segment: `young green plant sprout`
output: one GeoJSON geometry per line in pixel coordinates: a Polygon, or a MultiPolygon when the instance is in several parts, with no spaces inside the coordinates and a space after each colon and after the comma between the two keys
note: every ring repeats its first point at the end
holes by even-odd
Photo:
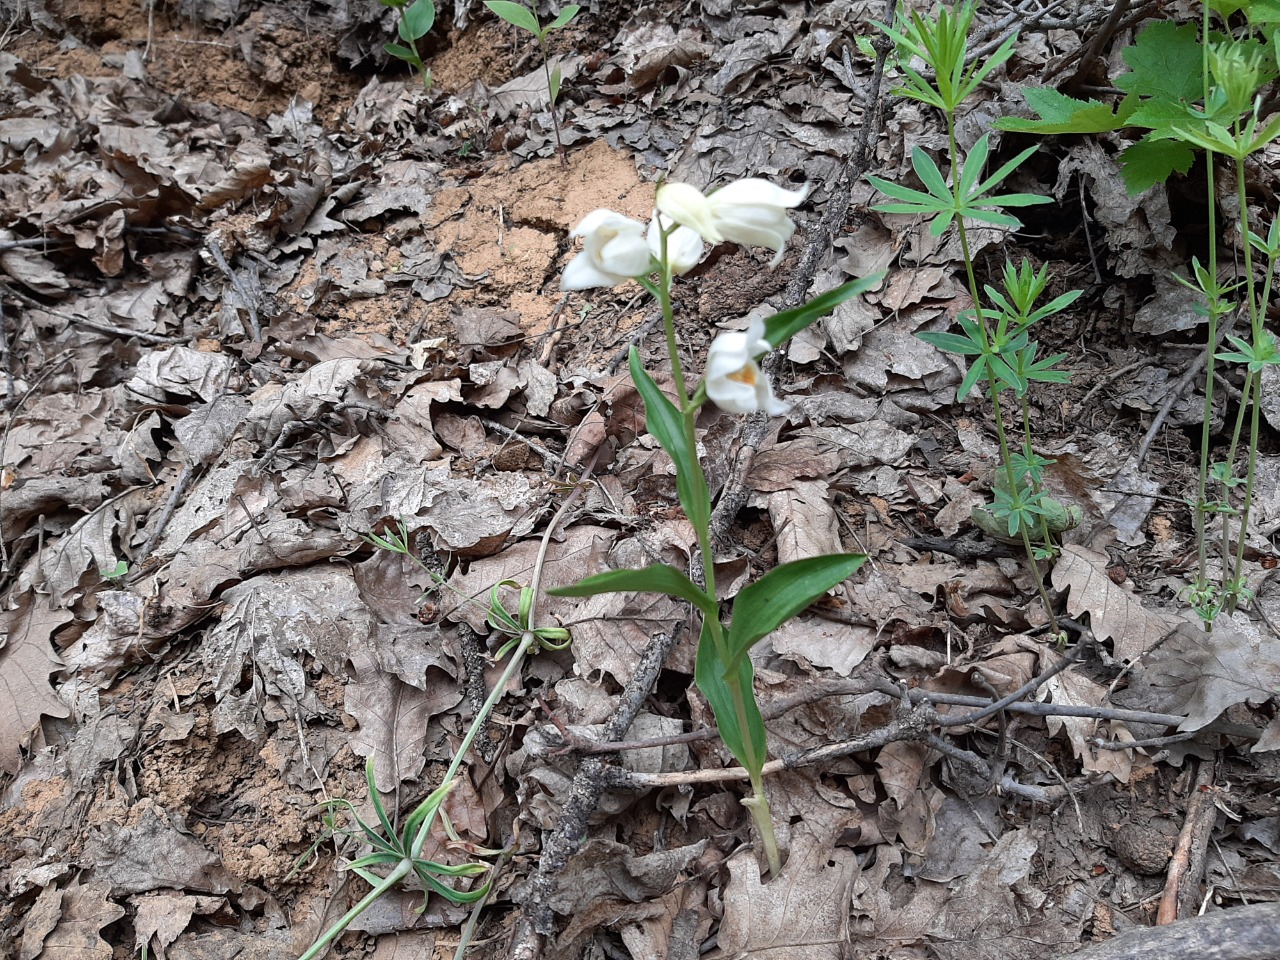
{"type": "Polygon", "coordinates": [[[549,105],[557,147],[557,154],[562,165],[567,165],[567,160],[561,137],[556,105],[561,85],[561,71],[559,65],[551,66],[546,42],[548,34],[569,24],[581,9],[577,4],[566,5],[555,19],[544,26],[539,21],[536,11],[536,0],[530,0],[530,6],[511,0],[485,0],[485,6],[498,16],[509,23],[532,34],[537,41],[542,58],[548,91],[549,105]]]}
{"type": "Polygon", "coordinates": [[[434,24],[437,10],[432,0],[378,0],[382,5],[396,10],[399,15],[397,31],[402,43],[384,43],[384,50],[389,54],[410,64],[418,73],[425,89],[429,90],[433,82],[431,72],[422,59],[417,48],[417,42],[429,32],[434,24]]]}
{"type": "Polygon", "coordinates": [[[689,603],[701,620],[694,681],[712,708],[722,740],[747,773],[753,794],[742,801],[752,816],[771,872],[776,875],[781,865],[763,780],[767,750],[764,724],[753,690],[754,670],[748,651],[758,642],[851,575],[867,558],[860,554],[838,554],[808,558],[780,565],[737,593],[727,622],[721,619],[710,533],[711,497],[697,449],[695,422],[699,410],[708,400],[730,413],[780,414],[787,409],[760,368],[757,360],[844,302],[877,285],[882,274],[851,281],[793,309],[751,323],[746,331],[722,333],[712,341],[702,384],[691,394],[682,365],[671,296],[673,278],[692,269],[702,257],[705,242],[762,246],[772,250],[775,267],[795,229],[788,212],[805,200],[808,190],[788,190],[755,178],[740,180],[708,195],[687,184],[669,183],[658,188],[655,213],[648,226],[610,210],[597,210],[587,215],[572,232],[584,245],[563,273],[562,289],[575,290],[613,286],[632,278],[656,298],[662,310],[669,364],[675,388],[674,402],[656,385],[633,346],[629,356],[630,373],[645,406],[646,427],[675,462],[677,497],[698,538],[702,585],[668,564],[605,572],[551,593],[563,596],[586,596],[614,592],[662,592],[689,603]]]}
{"type": "MultiPolygon", "coordinates": [[[[451,865],[424,858],[423,849],[438,818],[448,839],[447,848],[485,857],[498,857],[503,851],[478,848],[459,839],[442,805],[456,784],[464,760],[475,738],[513,678],[517,676],[525,658],[539,650],[561,650],[571,642],[566,628],[536,626],[536,599],[545,551],[545,547],[535,568],[533,585],[521,588],[515,581],[505,579],[491,588],[485,619],[495,634],[505,639],[493,658],[498,661],[510,656],[504,671],[470,725],[439,786],[412,811],[397,832],[376,787],[373,755],[366,762],[366,781],[378,823],[372,825],[359,817],[351,800],[343,799],[328,801],[330,832],[341,832],[370,844],[371,851],[346,866],[369,884],[371,890],[308,949],[299,960],[313,960],[378,898],[415,876],[425,895],[421,910],[426,908],[426,897],[433,892],[457,904],[483,904],[492,880],[468,891],[449,885],[448,878],[475,878],[490,871],[490,864],[474,862],[451,865]],[[334,815],[345,808],[357,825],[358,831],[336,831],[334,815]],[[509,587],[517,591],[518,600],[514,614],[502,603],[501,592],[509,587]],[[384,875],[374,871],[390,867],[384,875]]],[[[412,548],[407,523],[403,519],[382,535],[370,534],[364,538],[373,546],[410,558],[440,586],[450,586],[435,572],[424,564],[412,548]]],[[[472,598],[459,594],[464,601],[474,603],[472,598]]]]}

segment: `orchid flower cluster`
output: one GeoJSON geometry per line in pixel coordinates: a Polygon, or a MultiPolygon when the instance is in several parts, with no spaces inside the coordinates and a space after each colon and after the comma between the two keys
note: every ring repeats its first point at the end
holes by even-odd
{"type": "MultiPolygon", "coordinates": [[[[662,272],[664,259],[672,276],[684,275],[701,261],[706,243],[716,244],[728,242],[765,247],[775,251],[769,267],[777,267],[795,227],[787,211],[801,205],[809,190],[787,190],[760,178],[738,180],[708,195],[685,183],[668,183],[658,189],[653,217],[649,225],[603,208],[588,214],[570,235],[583,239],[583,250],[565,267],[561,287],[569,291],[615,286],[626,281],[662,272]]],[[[746,331],[720,334],[709,348],[705,395],[719,407],[731,413],[750,413],[762,410],[771,416],[787,412],[788,406],[774,396],[772,388],[760,370],[756,359],[770,350],[761,320],[753,320],[746,331]]]]}
{"type": "Polygon", "coordinates": [[[852,281],[765,320],[753,319],[746,330],[719,334],[710,347],[702,384],[691,394],[685,380],[673,316],[671,282],[700,264],[707,244],[736,243],[772,250],[771,268],[778,265],[795,228],[789,213],[807,198],[808,189],[788,190],[758,178],[747,178],[708,194],[684,183],[666,183],[658,189],[649,225],[606,209],[593,210],[571,233],[584,244],[563,273],[562,288],[573,291],[614,286],[631,279],[649,291],[661,305],[676,402],[657,386],[632,346],[629,361],[631,376],[645,405],[646,426],[675,462],[677,497],[697,535],[701,564],[701,584],[667,564],[605,572],[550,593],[565,596],[588,596],[612,592],[658,592],[687,601],[702,618],[694,681],[712,708],[722,740],[746,771],[753,793],[742,802],[753,818],[771,873],[782,869],[763,781],[767,751],[766,732],[753,689],[754,669],[748,652],[755,644],[855,572],[866,558],[860,554],[831,554],[781,564],[741,590],[734,599],[728,623],[721,622],[710,533],[711,497],[697,450],[695,418],[707,399],[729,413],[778,415],[787,411],[758,365],[758,359],[843,302],[875,286],[880,275],[852,281]]]}

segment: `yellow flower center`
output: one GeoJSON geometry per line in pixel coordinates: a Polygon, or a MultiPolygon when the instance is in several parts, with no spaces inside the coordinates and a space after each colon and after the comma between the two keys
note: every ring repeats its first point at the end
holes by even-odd
{"type": "Polygon", "coordinates": [[[739,383],[749,386],[754,388],[757,382],[755,369],[752,365],[748,364],[737,371],[727,375],[727,379],[739,383]]]}

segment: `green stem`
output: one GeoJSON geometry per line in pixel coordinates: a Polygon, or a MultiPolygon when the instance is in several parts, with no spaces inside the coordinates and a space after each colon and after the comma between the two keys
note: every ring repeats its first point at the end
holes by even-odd
{"type": "MultiPolygon", "coordinates": [[[[1230,590],[1227,602],[1228,613],[1235,610],[1243,568],[1243,557],[1251,508],[1259,438],[1260,390],[1260,372],[1250,371],[1246,376],[1245,388],[1242,392],[1241,405],[1228,463],[1234,464],[1236,446],[1246,403],[1252,402],[1250,413],[1250,434],[1245,493],[1238,524],[1234,561],[1229,582],[1230,590]]],[[[1263,330],[1261,311],[1256,296],[1256,282],[1253,269],[1252,246],[1248,241],[1249,228],[1244,165],[1243,158],[1236,161],[1237,202],[1239,210],[1244,260],[1247,305],[1250,319],[1252,344],[1256,348],[1260,346],[1263,330]]]]}
{"type": "MultiPolygon", "coordinates": [[[[556,107],[556,100],[552,92],[552,81],[549,63],[549,55],[545,43],[544,37],[541,31],[535,34],[542,57],[545,77],[547,85],[549,106],[557,148],[557,155],[562,166],[567,166],[567,157],[562,143],[556,107]]],[[[535,22],[538,20],[536,3],[530,3],[535,22]]]]}
{"type": "MultiPolygon", "coordinates": [[[[1213,409],[1215,352],[1219,316],[1215,296],[1209,310],[1209,323],[1206,346],[1206,380],[1194,529],[1197,546],[1197,576],[1195,593],[1198,598],[1206,597],[1208,589],[1208,545],[1206,533],[1208,505],[1207,500],[1211,447],[1210,436],[1213,409]]],[[[1209,245],[1208,258],[1208,274],[1215,284],[1218,276],[1216,225],[1216,192],[1214,172],[1214,152],[1208,149],[1205,155],[1209,245]]],[[[1209,5],[1205,3],[1202,14],[1202,89],[1203,101],[1207,110],[1210,93],[1209,44],[1210,14],[1209,5]]],[[[1205,632],[1212,632],[1212,620],[1202,616],[1205,632]]]]}
{"type": "MultiPolygon", "coordinates": [[[[982,339],[984,351],[989,355],[992,345],[986,319],[984,314],[965,223],[963,216],[956,216],[956,222],[975,319],[982,339]]],[[[985,373],[992,405],[1002,463],[1011,496],[1018,488],[1005,426],[996,377],[988,366],[985,373]]],[[[1037,586],[1055,637],[1059,634],[1059,626],[1024,524],[1022,524],[1023,541],[1037,586]]],[[[961,207],[960,184],[955,172],[960,169],[959,154],[955,131],[954,112],[948,111],[946,116],[950,153],[952,190],[957,210],[961,207]]],[[[1043,527],[1045,534],[1045,548],[1050,549],[1052,545],[1047,536],[1047,527],[1043,527]]]]}
{"type": "MultiPolygon", "coordinates": [[[[668,231],[662,231],[660,245],[660,277],[658,285],[658,298],[662,311],[667,348],[682,417],[684,439],[690,455],[687,459],[692,467],[694,488],[701,491],[703,502],[709,504],[709,489],[697,449],[695,422],[698,408],[691,403],[680,358],[671,297],[672,276],[667,249],[668,231]]],[[[781,871],[781,861],[761,773],[765,758],[757,755],[751,736],[746,698],[753,692],[744,690],[735,673],[726,677],[742,738],[744,756],[738,758],[748,772],[754,795],[744,802],[757,826],[771,874],[776,875],[781,871]]],[[[714,559],[709,527],[709,517],[689,517],[695,529],[702,562],[703,586],[707,594],[714,599],[716,595],[714,559]]],[[[723,626],[717,618],[706,623],[720,663],[728,664],[731,659],[723,626]]]]}
{"type": "Polygon", "coordinates": [[[325,932],[305,953],[300,956],[299,960],[314,960],[328,944],[338,937],[354,920],[378,899],[407,877],[413,870],[412,862],[408,859],[402,859],[391,873],[375,886],[336,923],[325,932]]]}
{"type": "MultiPolygon", "coordinates": [[[[442,785],[450,783],[456,778],[467,753],[491,711],[503,695],[508,683],[518,671],[526,655],[538,642],[532,630],[525,630],[520,643],[512,653],[507,666],[469,727],[451,762],[441,782],[442,785]]],[[[413,840],[410,850],[410,857],[415,860],[419,857],[435,818],[434,812],[425,818],[413,840]]]]}

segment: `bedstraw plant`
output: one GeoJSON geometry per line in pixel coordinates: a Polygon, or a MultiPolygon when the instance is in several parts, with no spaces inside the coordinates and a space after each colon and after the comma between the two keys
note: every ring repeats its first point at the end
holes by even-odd
{"type": "MultiPolygon", "coordinates": [[[[313,960],[359,916],[385,894],[415,877],[423,890],[423,911],[430,893],[438,894],[455,903],[482,906],[489,892],[492,877],[473,889],[461,889],[446,882],[451,878],[475,878],[490,872],[490,864],[473,861],[450,865],[431,860],[422,853],[438,820],[448,840],[446,848],[481,857],[499,857],[504,851],[480,848],[459,839],[445,811],[443,803],[456,785],[472,743],[513,678],[518,677],[525,658],[541,650],[561,650],[571,642],[569,631],[562,627],[538,626],[536,603],[550,535],[574,498],[571,492],[549,525],[528,588],[508,579],[492,586],[485,617],[492,635],[502,639],[494,660],[509,659],[498,681],[472,721],[439,785],[422,800],[397,828],[383,804],[375,782],[374,756],[370,755],[366,764],[366,779],[377,822],[371,824],[358,817],[355,805],[344,797],[330,801],[327,822],[335,825],[337,811],[345,810],[355,822],[357,830],[337,830],[368,844],[371,851],[346,865],[371,886],[367,894],[303,953],[299,960],[313,960]],[[503,603],[502,592],[513,588],[518,598],[514,614],[503,603]]],[[[371,545],[409,558],[442,587],[453,589],[414,553],[410,531],[402,519],[392,529],[366,537],[371,545]]],[[[460,957],[467,943],[463,942],[455,955],[460,957]]],[[[460,595],[463,602],[476,603],[472,598],[460,595]]]]}
{"type": "Polygon", "coordinates": [[[1031,338],[1031,328],[1067,308],[1082,292],[1072,291],[1040,304],[1051,279],[1045,267],[1035,271],[1028,262],[1005,264],[1000,288],[979,284],[968,230],[977,221],[1017,230],[1022,224],[1005,210],[1050,202],[1049,198],[1026,194],[998,194],[994,192],[1038,147],[1027,148],[989,174],[990,138],[986,133],[962,156],[956,134],[957,110],[993,70],[1009,59],[1017,36],[1011,36],[986,59],[967,62],[968,35],[975,7],[968,1],[929,17],[913,11],[895,26],[879,25],[896,46],[897,66],[905,80],[895,92],[941,111],[947,128],[949,177],[920,146],[912,151],[912,167],[924,191],[869,175],[870,183],[891,200],[875,209],[919,216],[929,221],[930,233],[939,237],[954,223],[962,253],[968,290],[974,306],[958,315],[959,332],[922,332],[917,336],[944,351],[971,359],[957,394],[961,400],[982,383],[990,400],[1001,460],[993,487],[993,503],[974,511],[974,520],[989,531],[1024,545],[1048,616],[1054,618],[1038,562],[1053,556],[1055,535],[1080,523],[1079,508],[1069,508],[1046,494],[1042,471],[1053,462],[1035,452],[1029,410],[1029,394],[1035,382],[1065,382],[1070,375],[1056,366],[1065,355],[1039,356],[1039,343],[1031,338]],[[928,69],[919,71],[912,64],[917,57],[928,69]]]}
{"type": "Polygon", "coordinates": [[[1266,367],[1280,362],[1280,349],[1265,323],[1280,246],[1280,236],[1274,216],[1265,237],[1251,225],[1246,186],[1246,163],[1280,136],[1280,114],[1263,115],[1263,93],[1280,75],[1280,14],[1269,0],[1213,0],[1202,5],[1201,24],[1153,23],[1121,54],[1129,70],[1114,82],[1126,94],[1114,109],[1095,100],[1080,101],[1046,88],[1027,87],[1021,90],[1036,119],[1006,118],[996,124],[1003,129],[1043,134],[1093,134],[1130,128],[1144,131],[1142,138],[1118,155],[1129,192],[1136,195],[1176,173],[1188,173],[1197,151],[1203,151],[1209,234],[1207,264],[1194,257],[1187,276],[1175,278],[1200,296],[1197,309],[1206,317],[1205,388],[1197,491],[1192,507],[1197,547],[1197,572],[1185,597],[1209,630],[1218,615],[1250,597],[1243,567],[1249,517],[1253,503],[1259,435],[1262,374],[1266,367]],[[1244,366],[1244,382],[1224,461],[1214,461],[1211,437],[1217,361],[1244,366]],[[1219,268],[1218,225],[1220,203],[1239,225],[1238,271],[1219,268]],[[1233,191],[1220,199],[1216,167],[1225,160],[1234,168],[1233,191]],[[1211,518],[1220,516],[1219,571],[1215,576],[1210,563],[1211,518]],[[1240,317],[1248,322],[1248,338],[1225,334],[1231,349],[1219,351],[1220,334],[1240,317]],[[1244,23],[1232,30],[1230,19],[1244,23]]]}
{"type": "Polygon", "coordinates": [[[659,186],[653,218],[648,225],[608,210],[594,210],[571,233],[583,240],[583,249],[565,269],[561,286],[568,291],[615,285],[633,278],[657,300],[661,309],[674,399],[668,396],[645,368],[634,345],[629,352],[629,371],[645,406],[646,427],[676,464],[676,495],[697,536],[700,582],[667,564],[605,572],[551,594],[580,597],[613,592],[660,592],[688,602],[701,622],[695,665],[695,683],[711,706],[722,740],[747,773],[752,795],[743,801],[754,821],[770,871],[776,875],[781,865],[763,778],[767,751],[765,726],[754,694],[751,647],[856,571],[866,558],[859,554],[834,554],[781,564],[738,592],[726,622],[721,615],[710,529],[712,505],[707,480],[697,451],[696,418],[707,400],[730,412],[777,415],[789,408],[775,393],[757,361],[841,303],[877,285],[880,275],[848,282],[798,307],[750,323],[745,331],[722,333],[711,343],[702,382],[692,391],[682,361],[671,296],[673,280],[699,263],[706,242],[764,246],[775,252],[770,266],[777,266],[794,228],[788,212],[805,200],[807,190],[786,190],[759,178],[739,180],[709,194],[679,182],[659,186]]]}

